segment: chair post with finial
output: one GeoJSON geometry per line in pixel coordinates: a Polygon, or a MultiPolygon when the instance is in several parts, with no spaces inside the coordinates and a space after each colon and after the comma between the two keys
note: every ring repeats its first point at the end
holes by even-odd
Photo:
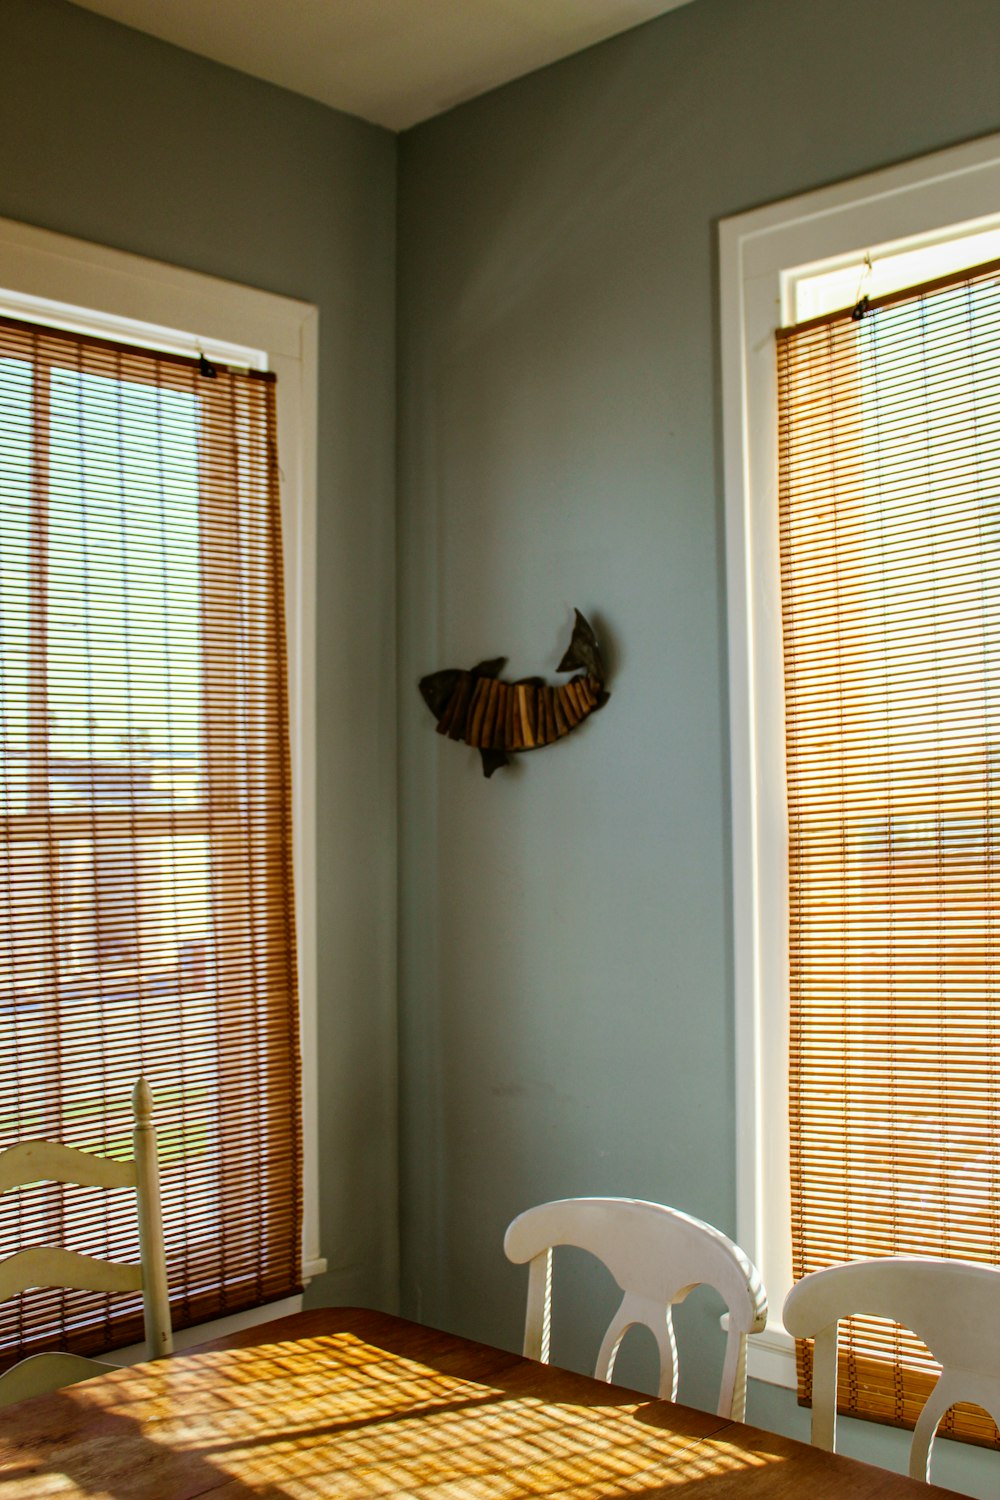
{"type": "Polygon", "coordinates": [[[134,1132],[133,1137],[139,1212],[140,1250],[143,1269],[143,1290],[146,1334],[149,1358],[157,1358],[170,1354],[173,1348],[160,1195],[159,1170],[156,1139],[152,1121],[153,1101],[148,1083],[140,1076],[133,1091],[134,1132]]]}

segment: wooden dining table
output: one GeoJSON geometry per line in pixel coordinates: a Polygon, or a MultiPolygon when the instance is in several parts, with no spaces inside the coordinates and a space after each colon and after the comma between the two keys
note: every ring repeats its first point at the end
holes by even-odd
{"type": "Polygon", "coordinates": [[[674,1495],[678,1486],[694,1485],[691,1500],[876,1500],[928,1500],[953,1494],[738,1422],[583,1377],[389,1315],[349,1307],[304,1312],[201,1345],[167,1359],[128,1367],[0,1411],[0,1497],[4,1500],[195,1500],[313,1500],[317,1497],[418,1497],[422,1500],[508,1500],[508,1496],[579,1500],[674,1495]]]}

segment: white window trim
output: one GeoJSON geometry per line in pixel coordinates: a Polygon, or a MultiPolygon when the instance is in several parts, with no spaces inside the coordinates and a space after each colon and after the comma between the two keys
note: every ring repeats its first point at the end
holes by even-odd
{"type": "Polygon", "coordinates": [[[793,1344],[781,1323],[781,1309],[791,1282],[787,1113],[788,887],[777,487],[777,401],[774,330],[794,317],[795,287],[805,274],[904,244],[924,245],[1000,221],[1000,136],[993,136],[722,221],[720,225],[720,276],[729,667],[735,1001],[736,1010],[737,1238],[761,1270],[772,1306],[767,1330],[751,1341],[749,1374],[772,1383],[795,1387],[793,1344]]]}
{"type": "MultiPolygon", "coordinates": [[[[315,644],[316,472],[318,385],[318,309],[312,305],[0,218],[0,295],[11,315],[53,321],[55,314],[44,302],[81,310],[77,327],[107,337],[140,342],[273,370],[277,377],[277,413],[282,512],[293,801],[293,845],[301,1038],[303,1131],[303,1279],[326,1270],[319,1243],[319,1167],[317,1101],[317,1043],[315,788],[315,644]]],[[[197,1342],[296,1308],[302,1299],[294,1298],[176,1335],[178,1344],[197,1342]]],[[[138,1351],[120,1351],[115,1358],[142,1357],[138,1351]]]]}

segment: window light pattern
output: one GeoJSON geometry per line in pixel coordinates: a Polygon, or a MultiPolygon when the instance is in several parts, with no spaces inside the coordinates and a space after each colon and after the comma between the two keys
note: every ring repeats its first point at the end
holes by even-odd
{"type": "Polygon", "coordinates": [[[613,1496],[660,1496],[670,1487],[741,1479],[785,1465],[792,1447],[821,1467],[827,1456],[763,1432],[752,1448],[727,1434],[727,1419],[671,1406],[669,1423],[657,1418],[657,1402],[473,1344],[458,1350],[448,1336],[361,1312],[331,1310],[306,1316],[348,1326],[330,1333],[272,1336],[257,1344],[184,1356],[73,1388],[46,1404],[59,1403],[57,1439],[44,1421],[0,1447],[5,1500],[91,1496],[95,1485],[117,1500],[220,1492],[230,1500],[314,1500],[331,1496],[418,1496],[428,1500],[546,1496],[574,1500],[607,1500],[613,1496]],[[105,1440],[98,1458],[85,1439],[97,1430],[105,1440]]]}

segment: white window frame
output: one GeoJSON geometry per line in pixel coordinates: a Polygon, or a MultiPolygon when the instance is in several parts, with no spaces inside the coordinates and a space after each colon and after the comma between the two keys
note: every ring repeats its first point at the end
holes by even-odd
{"type": "MultiPolygon", "coordinates": [[[[319,1169],[317,1103],[317,1056],[315,748],[316,463],[318,394],[318,309],[313,305],[14,222],[0,219],[0,313],[118,339],[274,371],[277,377],[277,416],[281,493],[293,801],[293,845],[302,1072],[303,1146],[303,1277],[305,1281],[327,1269],[319,1244],[319,1169]]],[[[292,1298],[177,1334],[180,1348],[299,1308],[302,1298],[292,1298]]],[[[143,1346],[116,1352],[116,1359],[143,1358],[143,1346]]]]}
{"type": "Polygon", "coordinates": [[[945,242],[1000,223],[1000,136],[992,136],[720,222],[720,276],[731,765],[737,1152],[737,1238],[762,1271],[771,1308],[767,1330],[751,1341],[749,1374],[775,1384],[795,1387],[794,1347],[781,1322],[781,1309],[791,1281],[788,1103],[788,879],[778,526],[776,328],[795,319],[796,292],[805,278],[900,250],[945,242]]]}

